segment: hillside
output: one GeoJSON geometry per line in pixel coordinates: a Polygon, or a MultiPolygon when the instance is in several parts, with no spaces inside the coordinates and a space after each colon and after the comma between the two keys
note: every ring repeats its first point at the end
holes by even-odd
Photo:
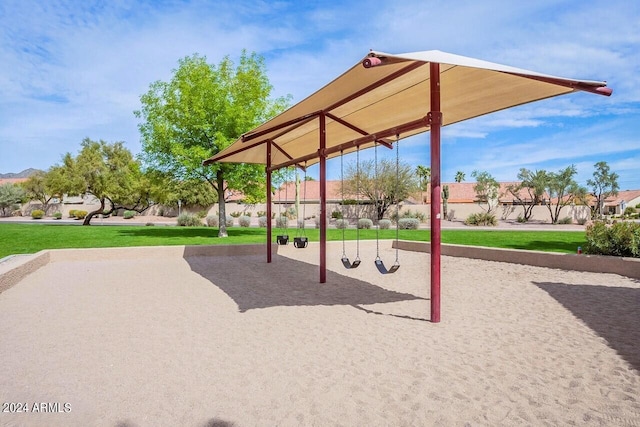
{"type": "Polygon", "coordinates": [[[6,173],[4,174],[0,173],[0,179],[21,178],[27,178],[34,174],[35,173],[40,171],[40,170],[32,168],[28,168],[28,169],[21,171],[23,172],[15,173],[6,173]]]}

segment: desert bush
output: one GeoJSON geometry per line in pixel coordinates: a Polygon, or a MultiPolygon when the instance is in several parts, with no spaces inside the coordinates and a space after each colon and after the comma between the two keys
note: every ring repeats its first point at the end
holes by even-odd
{"type": "Polygon", "coordinates": [[[588,219],[588,218],[585,217],[585,218],[582,217],[577,219],[577,223],[580,225],[585,225],[587,223],[588,219]]]}
{"type": "Polygon", "coordinates": [[[334,219],[342,219],[343,217],[342,212],[338,211],[340,210],[336,210],[331,213],[331,218],[334,219]]]}
{"type": "Polygon", "coordinates": [[[243,213],[235,211],[230,214],[231,217],[235,218],[239,218],[242,214],[243,213]]]}
{"type": "Polygon", "coordinates": [[[466,225],[483,226],[497,226],[497,218],[492,214],[483,212],[481,213],[475,213],[468,216],[464,222],[466,225]]]}
{"type": "Polygon", "coordinates": [[[380,221],[379,219],[378,225],[380,229],[390,229],[391,223],[392,223],[391,220],[385,219],[381,219],[380,221]]]}
{"type": "Polygon", "coordinates": [[[229,216],[226,216],[225,223],[226,227],[232,227],[234,224],[234,218],[235,217],[227,215],[229,216]]]}
{"type": "Polygon", "coordinates": [[[265,216],[259,216],[258,219],[258,226],[264,228],[267,226],[267,217],[265,216]]]}
{"type": "Polygon", "coordinates": [[[640,258],[640,224],[631,222],[619,222],[609,226],[600,220],[587,227],[586,232],[587,243],[585,247],[585,253],[593,254],[640,258]]]}
{"type": "Polygon", "coordinates": [[[419,228],[420,220],[417,218],[401,218],[398,222],[398,228],[403,229],[411,229],[416,230],[419,228]]]}
{"type": "MultiPolygon", "coordinates": [[[[426,216],[424,213],[418,212],[419,211],[414,212],[409,209],[406,210],[401,212],[400,215],[400,219],[405,218],[411,218],[416,219],[420,222],[422,222],[426,221],[426,216]]],[[[398,220],[398,213],[397,211],[392,214],[391,215],[390,217],[394,222],[398,220]]]]}
{"type": "Polygon", "coordinates": [[[518,223],[526,223],[527,221],[527,220],[524,216],[520,215],[518,215],[517,220],[518,223]]]}
{"type": "Polygon", "coordinates": [[[76,219],[84,219],[88,213],[87,211],[81,210],[76,210],[74,214],[76,219]]]}
{"type": "Polygon", "coordinates": [[[45,213],[43,210],[33,210],[31,213],[32,220],[33,219],[41,219],[44,217],[45,213]]]}
{"type": "Polygon", "coordinates": [[[564,225],[568,224],[572,224],[573,222],[572,218],[568,216],[563,218],[558,221],[558,224],[562,224],[564,225]]]}
{"type": "Polygon", "coordinates": [[[288,218],[285,216],[280,216],[276,217],[276,227],[279,228],[287,228],[288,226],[288,218]]]}
{"type": "Polygon", "coordinates": [[[335,224],[337,229],[347,229],[349,225],[349,221],[345,219],[337,219],[335,224]]]}
{"type": "Polygon", "coordinates": [[[62,218],[62,213],[58,211],[53,214],[53,218],[57,219],[58,220],[62,218]]]}
{"type": "Polygon", "coordinates": [[[73,209],[71,210],[69,210],[68,215],[69,218],[75,218],[75,213],[76,215],[77,210],[73,209]]]}
{"type": "Polygon", "coordinates": [[[267,215],[266,211],[259,211],[255,214],[259,217],[266,217],[267,215]]]}
{"type": "Polygon", "coordinates": [[[190,213],[186,212],[180,214],[177,219],[177,226],[194,227],[203,225],[201,219],[197,215],[190,213]]]}
{"type": "Polygon", "coordinates": [[[358,220],[357,227],[360,229],[371,229],[373,225],[373,221],[371,219],[367,218],[361,218],[358,220]]]}
{"type": "Polygon", "coordinates": [[[251,218],[249,216],[243,215],[238,218],[238,222],[240,226],[241,227],[250,227],[251,222],[251,218]]]}
{"type": "Polygon", "coordinates": [[[131,219],[135,217],[136,216],[136,212],[135,211],[125,210],[123,214],[123,219],[131,219]]]}
{"type": "Polygon", "coordinates": [[[206,220],[205,220],[208,227],[218,227],[219,225],[219,217],[216,215],[210,215],[206,217],[206,220]]]}

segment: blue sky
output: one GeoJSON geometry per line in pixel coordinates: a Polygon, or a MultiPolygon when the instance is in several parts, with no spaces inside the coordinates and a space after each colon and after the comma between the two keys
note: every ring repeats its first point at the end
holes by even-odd
{"type": "MultiPolygon", "coordinates": [[[[393,53],[436,49],[564,77],[606,81],[615,90],[611,98],[579,93],[530,104],[444,128],[442,144],[443,181],[452,181],[457,170],[465,172],[469,181],[472,170],[486,170],[500,180],[515,180],[519,168],[558,170],[574,163],[578,169],[578,181],[583,184],[592,175],[596,161],[606,161],[620,176],[620,189],[640,189],[640,2],[627,0],[585,1],[540,0],[533,2],[515,2],[507,0],[461,1],[406,0],[400,1],[346,0],[340,1],[184,1],[3,0],[0,4],[0,173],[17,172],[30,167],[45,169],[59,162],[64,152],[76,153],[83,138],[123,141],[134,154],[140,152],[140,139],[133,111],[140,107],[139,98],[154,80],[168,80],[179,59],[197,52],[216,64],[225,54],[236,58],[243,48],[264,55],[275,96],[290,94],[297,103],[358,62],[371,49],[393,53]]],[[[401,157],[413,165],[429,165],[428,133],[401,142],[401,157]]],[[[329,178],[339,179],[339,160],[330,161],[329,178]]]]}

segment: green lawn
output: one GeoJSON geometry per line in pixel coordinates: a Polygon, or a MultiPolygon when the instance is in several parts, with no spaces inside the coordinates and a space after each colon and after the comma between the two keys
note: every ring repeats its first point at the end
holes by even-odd
{"type": "MultiPolygon", "coordinates": [[[[217,238],[217,228],[199,227],[154,226],[85,226],[72,225],[0,223],[0,258],[14,254],[34,253],[44,249],[180,245],[237,244],[264,243],[266,239],[266,229],[233,227],[228,229],[229,237],[224,239],[217,238]]],[[[578,246],[585,246],[585,233],[572,231],[518,231],[465,229],[463,230],[442,230],[442,239],[444,243],[569,253],[575,253],[578,246]]],[[[431,233],[427,230],[400,230],[399,237],[403,240],[429,241],[431,233]]],[[[342,240],[342,230],[329,229],[327,233],[328,240],[342,240]]],[[[360,238],[364,240],[376,239],[376,230],[360,230],[360,238]]],[[[393,229],[380,231],[380,239],[394,239],[396,231],[393,229]]],[[[319,241],[319,230],[309,229],[304,231],[311,241],[319,241]]],[[[353,241],[356,237],[356,230],[346,230],[346,239],[353,241]]],[[[288,229],[291,240],[296,234],[296,229],[288,229]]],[[[274,244],[276,236],[280,231],[274,229],[274,244]]]]}

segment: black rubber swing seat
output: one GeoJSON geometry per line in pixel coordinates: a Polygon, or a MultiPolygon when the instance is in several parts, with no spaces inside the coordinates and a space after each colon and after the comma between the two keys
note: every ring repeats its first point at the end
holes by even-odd
{"type": "Polygon", "coordinates": [[[306,248],[308,245],[308,238],[306,237],[294,237],[294,241],[293,243],[295,248],[306,248]]]}
{"type": "Polygon", "coordinates": [[[287,245],[289,240],[289,236],[287,235],[277,235],[277,244],[280,245],[287,245]]]}
{"type": "Polygon", "coordinates": [[[343,264],[344,267],[348,269],[354,269],[358,267],[361,263],[361,261],[359,258],[355,259],[353,263],[351,263],[349,259],[345,256],[346,257],[342,257],[341,260],[343,264]]]}
{"type": "Polygon", "coordinates": [[[392,274],[396,272],[400,267],[400,263],[396,263],[389,269],[388,270],[381,259],[375,259],[375,264],[377,268],[381,274],[392,274]]]}

